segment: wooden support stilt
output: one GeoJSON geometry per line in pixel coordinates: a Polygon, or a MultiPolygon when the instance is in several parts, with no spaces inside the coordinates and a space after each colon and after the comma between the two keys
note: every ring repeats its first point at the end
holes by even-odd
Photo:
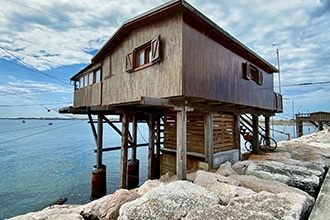
{"type": "Polygon", "coordinates": [[[239,114],[235,114],[235,134],[234,132],[235,138],[234,136],[235,145],[239,152],[239,160],[243,159],[242,158],[241,145],[240,137],[241,139],[240,131],[241,133],[240,120],[240,116],[239,114]]]}
{"type": "Polygon", "coordinates": [[[102,167],[102,158],[103,138],[103,115],[98,115],[98,124],[97,141],[97,151],[96,155],[97,155],[96,161],[97,169],[103,168],[102,167]]]}
{"type": "Polygon", "coordinates": [[[205,127],[204,125],[205,145],[205,161],[208,163],[210,168],[213,168],[213,114],[209,112],[207,112],[204,117],[204,121],[205,127]]]}
{"type": "Polygon", "coordinates": [[[89,115],[89,117],[91,124],[94,136],[96,140],[97,145],[96,152],[96,164],[92,172],[92,192],[91,199],[97,199],[105,195],[106,193],[106,166],[102,164],[102,160],[103,138],[103,115],[99,113],[98,118],[97,135],[96,133],[93,121],[92,120],[91,115],[89,115]]]}
{"type": "Polygon", "coordinates": [[[303,134],[303,122],[301,121],[296,121],[296,129],[297,137],[301,137],[303,134]]]}
{"type": "Polygon", "coordinates": [[[120,188],[126,188],[127,184],[127,169],[128,151],[128,146],[129,120],[129,116],[127,112],[123,112],[122,115],[122,130],[121,149],[121,158],[120,177],[120,188]]]}
{"type": "Polygon", "coordinates": [[[153,178],[158,179],[160,178],[160,157],[161,139],[161,127],[160,122],[161,120],[160,115],[157,115],[156,118],[156,138],[155,142],[156,142],[155,152],[153,166],[153,178]]]}
{"type": "Polygon", "coordinates": [[[131,158],[134,162],[136,160],[137,148],[137,120],[136,115],[133,116],[132,134],[132,151],[131,158]]]}
{"type": "Polygon", "coordinates": [[[155,119],[154,115],[150,115],[149,118],[149,124],[148,122],[149,130],[149,139],[148,156],[148,179],[153,179],[153,169],[154,163],[153,165],[154,159],[154,152],[155,134],[155,119]]]}
{"type": "Polygon", "coordinates": [[[265,120],[265,135],[266,145],[269,146],[270,144],[270,117],[268,116],[264,116],[265,120]]]}
{"type": "Polygon", "coordinates": [[[139,159],[138,161],[136,154],[137,156],[137,120],[136,115],[133,115],[132,135],[132,143],[131,158],[132,159],[128,160],[127,167],[127,188],[130,189],[138,187],[139,183],[139,159]]]}
{"type": "Polygon", "coordinates": [[[177,142],[176,163],[176,170],[177,176],[179,180],[185,180],[186,178],[186,172],[187,152],[186,154],[187,148],[187,141],[186,143],[187,137],[187,111],[186,106],[183,106],[177,113],[177,142]]]}
{"type": "Polygon", "coordinates": [[[253,125],[252,123],[253,129],[253,146],[252,153],[257,154],[259,154],[260,150],[259,145],[259,123],[258,116],[256,115],[252,115],[252,121],[253,125]]]}
{"type": "Polygon", "coordinates": [[[323,129],[323,122],[322,121],[318,121],[318,131],[322,131],[323,129]]]}
{"type": "Polygon", "coordinates": [[[96,143],[97,141],[97,134],[93,121],[91,114],[88,114],[89,121],[91,126],[92,131],[95,141],[96,143]]]}

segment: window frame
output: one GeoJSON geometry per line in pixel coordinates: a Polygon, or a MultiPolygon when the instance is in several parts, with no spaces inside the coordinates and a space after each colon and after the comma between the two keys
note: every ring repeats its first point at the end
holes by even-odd
{"type": "Polygon", "coordinates": [[[259,85],[263,85],[264,84],[263,75],[263,71],[262,71],[257,67],[248,62],[244,62],[242,66],[243,76],[244,79],[255,82],[256,83],[259,85]]]}
{"type": "Polygon", "coordinates": [[[75,86],[75,90],[80,89],[82,89],[86,87],[91,86],[102,81],[102,67],[98,67],[81,75],[78,80],[75,81],[75,83],[78,83],[79,87],[75,86]]]}
{"type": "Polygon", "coordinates": [[[125,71],[129,73],[140,70],[153,65],[161,60],[160,57],[160,51],[161,47],[160,42],[160,34],[159,36],[136,48],[126,56],[125,71]],[[141,63],[141,58],[143,59],[141,63]],[[141,54],[143,54],[142,58],[141,54]]]}

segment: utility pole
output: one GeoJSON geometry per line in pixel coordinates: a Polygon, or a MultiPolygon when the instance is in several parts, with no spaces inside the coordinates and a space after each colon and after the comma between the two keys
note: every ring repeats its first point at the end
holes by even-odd
{"type": "Polygon", "coordinates": [[[278,76],[279,90],[279,94],[281,94],[281,86],[280,71],[280,62],[279,51],[277,47],[276,55],[277,53],[277,57],[278,71],[278,76]]]}

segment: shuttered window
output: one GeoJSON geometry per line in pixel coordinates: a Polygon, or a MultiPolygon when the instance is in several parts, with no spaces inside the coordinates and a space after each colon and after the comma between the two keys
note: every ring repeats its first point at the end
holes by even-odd
{"type": "Polygon", "coordinates": [[[126,64],[125,68],[126,72],[131,72],[144,68],[148,67],[160,61],[160,36],[158,36],[158,37],[134,49],[133,52],[129,53],[126,57],[126,64]]]}
{"type": "Polygon", "coordinates": [[[258,84],[259,85],[263,85],[264,81],[263,80],[263,71],[260,70],[255,66],[247,62],[246,62],[242,64],[243,73],[243,77],[244,79],[252,81],[258,84]]]}

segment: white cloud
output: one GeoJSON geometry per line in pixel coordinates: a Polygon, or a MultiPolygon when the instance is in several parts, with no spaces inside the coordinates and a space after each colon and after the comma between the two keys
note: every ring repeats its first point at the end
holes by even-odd
{"type": "MultiPolygon", "coordinates": [[[[136,1],[126,0],[119,1],[113,0],[82,1],[78,0],[51,0],[47,1],[31,0],[8,0],[0,2],[0,46],[9,51],[27,63],[42,71],[51,70],[64,65],[83,64],[87,65],[90,61],[92,54],[100,48],[119,27],[124,21],[168,1],[164,0],[140,0],[136,1]]],[[[247,1],[236,0],[230,1],[213,1],[187,0],[191,4],[221,27],[268,61],[276,66],[276,48],[280,50],[282,85],[321,81],[330,81],[329,73],[330,65],[330,28],[329,24],[330,14],[330,0],[308,0],[304,1],[298,0],[286,1],[288,0],[268,1],[255,0],[247,1]]],[[[317,93],[320,86],[283,88],[283,95],[291,99],[304,100],[303,106],[316,102],[321,98],[316,95],[324,95],[324,91],[317,93]],[[306,95],[302,96],[300,91],[304,91],[306,95]],[[294,96],[296,90],[299,96],[294,96]],[[312,100],[308,101],[309,96],[312,100]]],[[[0,57],[7,59],[13,59],[9,54],[0,49],[0,57]]],[[[323,97],[322,102],[330,103],[329,99],[323,97]]],[[[277,75],[274,75],[276,86],[277,84],[277,75]]]]}

